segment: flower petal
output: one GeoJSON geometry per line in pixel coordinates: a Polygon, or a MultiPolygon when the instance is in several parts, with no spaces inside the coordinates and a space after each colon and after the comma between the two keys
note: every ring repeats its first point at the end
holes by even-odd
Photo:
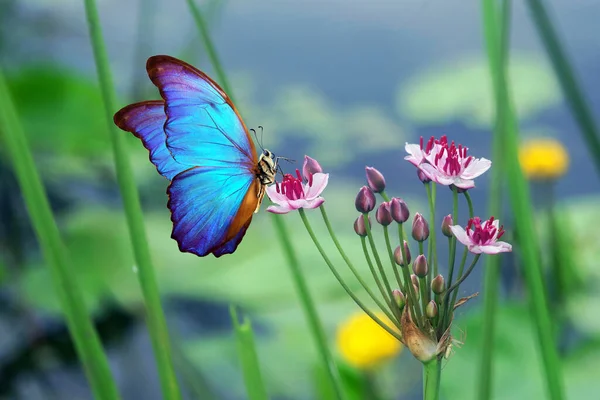
{"type": "Polygon", "coordinates": [[[287,203],[287,198],[284,194],[280,193],[277,192],[277,188],[275,183],[272,185],[267,187],[266,189],[266,193],[270,200],[274,203],[278,204],[282,204],[287,203]]]}
{"type": "Polygon", "coordinates": [[[464,245],[469,246],[473,245],[473,244],[471,240],[464,229],[464,228],[458,225],[452,225],[454,226],[450,226],[450,228],[456,239],[464,245]]]}
{"type": "Polygon", "coordinates": [[[457,187],[463,189],[470,189],[475,187],[475,184],[473,180],[465,179],[464,179],[460,177],[456,177],[454,180],[453,184],[457,187]]]}
{"type": "Polygon", "coordinates": [[[460,175],[463,179],[473,179],[481,175],[488,170],[491,166],[492,162],[490,160],[483,158],[478,159],[474,159],[460,175]]]}
{"type": "Polygon", "coordinates": [[[322,197],[318,197],[312,200],[308,200],[307,203],[303,208],[308,209],[312,209],[320,207],[324,202],[326,200],[322,197]]]}
{"type": "Polygon", "coordinates": [[[305,195],[306,200],[312,200],[319,196],[327,186],[329,174],[319,173],[314,173],[312,179],[312,186],[304,187],[305,195]]]}
{"type": "Polygon", "coordinates": [[[424,159],[424,155],[422,150],[418,144],[411,144],[407,143],[405,144],[405,148],[406,152],[410,155],[404,157],[404,159],[416,166],[420,165],[424,159]]]}
{"type": "Polygon", "coordinates": [[[266,211],[269,212],[277,214],[285,214],[291,211],[293,211],[294,210],[287,205],[272,205],[268,207],[267,207],[266,211]]]}
{"type": "Polygon", "coordinates": [[[493,244],[486,245],[484,246],[480,246],[482,252],[486,254],[496,254],[504,252],[511,252],[513,247],[509,244],[505,242],[500,241],[493,244]]]}

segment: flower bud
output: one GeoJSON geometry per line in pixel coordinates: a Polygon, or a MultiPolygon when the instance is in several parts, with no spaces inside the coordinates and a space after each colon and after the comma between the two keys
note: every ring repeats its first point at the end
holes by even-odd
{"type": "Polygon", "coordinates": [[[395,289],[392,291],[392,295],[395,302],[399,309],[401,309],[404,307],[406,300],[405,302],[405,297],[403,293],[399,289],[395,289]]]}
{"type": "Polygon", "coordinates": [[[433,293],[440,295],[445,292],[445,281],[443,276],[442,275],[438,275],[431,281],[431,286],[433,293]]]}
{"type": "Polygon", "coordinates": [[[378,208],[376,214],[376,216],[377,222],[384,226],[387,226],[391,224],[393,220],[392,217],[390,209],[390,203],[388,202],[382,202],[378,208]]]}
{"type": "Polygon", "coordinates": [[[428,223],[420,213],[416,213],[413,220],[412,231],[412,238],[418,242],[422,242],[429,237],[429,230],[428,223]]]}
{"type": "Polygon", "coordinates": [[[417,175],[419,180],[424,184],[431,182],[431,181],[423,171],[419,169],[417,169],[417,175]]]}
{"type": "Polygon", "coordinates": [[[438,308],[437,303],[433,300],[431,300],[427,305],[425,310],[427,318],[435,318],[438,314],[438,308]]]}
{"type": "Polygon", "coordinates": [[[386,184],[385,183],[385,179],[383,175],[376,169],[372,167],[365,167],[368,185],[373,192],[377,193],[384,192],[386,184]]]}
{"type": "Polygon", "coordinates": [[[413,284],[413,289],[415,294],[416,300],[417,301],[421,300],[420,299],[420,295],[419,286],[413,284]]]}
{"type": "Polygon", "coordinates": [[[453,221],[452,216],[450,213],[449,215],[445,216],[442,222],[441,229],[442,232],[444,236],[449,237],[453,237],[453,234],[450,228],[450,226],[454,225],[453,221]]]}
{"type": "Polygon", "coordinates": [[[395,221],[399,223],[403,223],[407,221],[409,217],[409,212],[408,208],[406,204],[402,199],[394,197],[390,201],[390,209],[392,217],[395,221]]]}
{"type": "Polygon", "coordinates": [[[397,265],[404,266],[410,264],[411,260],[411,256],[409,247],[407,241],[404,241],[404,251],[407,259],[407,263],[404,263],[401,248],[400,246],[397,246],[394,252],[394,258],[397,265]]]}
{"type": "Polygon", "coordinates": [[[411,281],[418,289],[419,287],[419,278],[415,274],[411,274],[411,281]]]}
{"type": "Polygon", "coordinates": [[[308,156],[305,156],[302,172],[304,177],[307,178],[311,175],[317,173],[322,173],[322,168],[318,162],[314,159],[308,156]]]}
{"type": "Polygon", "coordinates": [[[426,258],[423,254],[419,254],[416,258],[412,266],[414,274],[418,277],[422,278],[428,275],[428,264],[426,258]]]}
{"type": "Polygon", "coordinates": [[[355,204],[357,211],[362,213],[366,213],[370,212],[374,209],[376,201],[375,196],[371,189],[367,186],[363,186],[360,190],[356,197],[355,204]]]}
{"type": "MultiPolygon", "coordinates": [[[[357,235],[363,237],[367,236],[367,232],[364,221],[363,215],[361,215],[355,220],[354,225],[354,229],[357,235]]],[[[370,217],[369,219],[368,217],[369,228],[370,230],[371,224],[370,217]]]]}

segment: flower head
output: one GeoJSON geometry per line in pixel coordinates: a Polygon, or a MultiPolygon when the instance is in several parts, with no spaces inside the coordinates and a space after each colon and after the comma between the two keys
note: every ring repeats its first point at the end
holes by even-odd
{"type": "MultiPolygon", "coordinates": [[[[366,314],[361,312],[352,316],[339,327],[337,334],[337,346],[344,359],[349,363],[359,368],[367,368],[372,367],[398,354],[401,350],[402,346],[399,341],[387,332],[366,314]]],[[[390,327],[395,326],[381,313],[375,313],[379,318],[390,327]]]]}
{"type": "Polygon", "coordinates": [[[467,225],[466,230],[457,225],[449,226],[457,240],[466,246],[471,253],[478,254],[484,253],[487,254],[495,254],[503,252],[508,252],[512,251],[512,246],[508,243],[499,240],[505,232],[502,226],[499,225],[499,221],[492,217],[488,220],[482,222],[478,216],[469,220],[467,225]]]}
{"type": "Polygon", "coordinates": [[[367,181],[369,186],[373,192],[378,193],[385,191],[386,183],[383,174],[376,169],[372,167],[365,167],[367,181]]]}
{"type": "Polygon", "coordinates": [[[328,184],[328,174],[320,173],[310,173],[302,179],[299,170],[296,170],[296,177],[290,174],[285,174],[282,182],[269,186],[266,190],[267,195],[272,202],[276,204],[267,208],[267,211],[278,214],[284,214],[300,208],[311,209],[319,207],[325,200],[320,195],[328,184]]]}
{"type": "Polygon", "coordinates": [[[365,213],[369,213],[374,209],[376,202],[375,196],[372,190],[367,186],[363,186],[359,191],[355,200],[355,205],[358,212],[365,213]]]}
{"type": "Polygon", "coordinates": [[[379,206],[376,212],[376,219],[378,223],[384,226],[386,226],[390,225],[393,221],[393,220],[390,208],[390,203],[388,202],[382,202],[379,206]]]}
{"type": "Polygon", "coordinates": [[[318,173],[322,173],[323,172],[322,168],[318,162],[318,161],[306,155],[304,161],[303,166],[302,173],[305,178],[307,178],[311,175],[318,173]]]}
{"type": "Polygon", "coordinates": [[[549,138],[542,139],[531,139],[520,146],[519,153],[519,159],[523,172],[527,178],[540,180],[555,179],[565,174],[569,163],[569,157],[565,148],[559,141],[549,138]]]}
{"type": "Polygon", "coordinates": [[[439,184],[447,186],[452,185],[462,189],[469,189],[475,186],[473,179],[481,175],[491,167],[491,161],[484,158],[477,159],[472,156],[467,155],[468,148],[459,144],[457,147],[454,142],[448,143],[447,136],[441,136],[440,139],[431,138],[425,145],[422,136],[419,145],[415,144],[406,144],[405,149],[409,155],[404,158],[422,171],[426,177],[439,184]]]}

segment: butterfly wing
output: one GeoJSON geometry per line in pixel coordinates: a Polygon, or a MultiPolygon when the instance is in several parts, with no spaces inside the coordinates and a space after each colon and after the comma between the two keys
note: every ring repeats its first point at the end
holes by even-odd
{"type": "Polygon", "coordinates": [[[165,105],[163,101],[147,101],[129,105],[117,112],[114,116],[114,123],[121,129],[133,133],[136,137],[140,138],[145,148],[149,150],[149,156],[150,160],[155,166],[160,174],[166,178],[171,180],[179,173],[191,167],[190,165],[184,165],[174,160],[166,145],[166,136],[163,128],[167,118],[164,109],[165,105]]]}
{"type": "Polygon", "coordinates": [[[203,256],[213,252],[217,256],[233,252],[243,237],[259,201],[258,196],[259,183],[256,177],[257,156],[253,143],[243,122],[231,101],[222,89],[205,74],[184,62],[167,56],[155,56],[148,59],[147,68],[149,77],[158,88],[165,102],[166,121],[164,125],[167,149],[177,163],[195,166],[176,175],[168,188],[169,200],[168,205],[174,225],[172,236],[178,243],[181,250],[203,256]]]}

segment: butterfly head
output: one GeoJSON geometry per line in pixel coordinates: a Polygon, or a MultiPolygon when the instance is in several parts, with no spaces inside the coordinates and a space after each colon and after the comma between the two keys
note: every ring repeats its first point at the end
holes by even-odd
{"type": "Polygon", "coordinates": [[[259,157],[257,168],[257,176],[260,181],[262,185],[269,185],[275,183],[275,177],[277,169],[277,162],[278,158],[270,151],[265,148],[259,157]]]}

